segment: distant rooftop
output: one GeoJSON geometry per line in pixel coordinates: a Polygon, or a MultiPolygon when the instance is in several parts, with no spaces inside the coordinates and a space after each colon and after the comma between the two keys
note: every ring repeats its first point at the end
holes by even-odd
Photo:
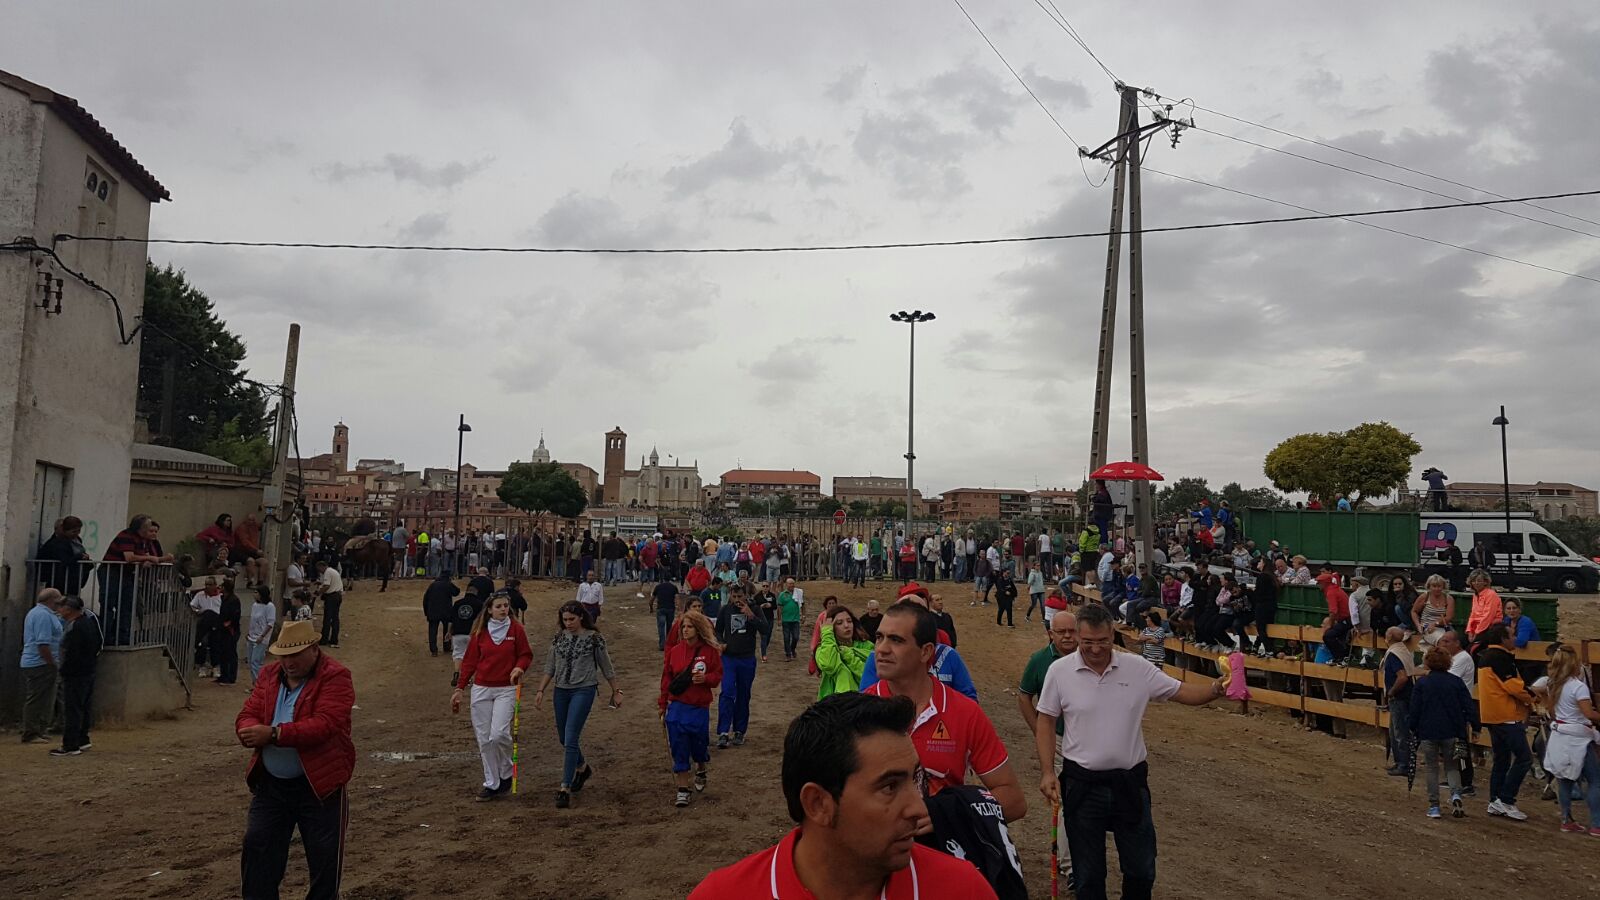
{"type": "Polygon", "coordinates": [[[93,148],[115,167],[127,182],[153,203],[171,199],[170,194],[107,129],[76,100],[6,71],[0,70],[0,84],[28,95],[33,102],[47,104],[93,148]]]}
{"type": "Polygon", "coordinates": [[[223,459],[202,453],[161,445],[145,443],[133,443],[132,448],[132,459],[138,461],[213,466],[237,470],[238,466],[223,459]]]}

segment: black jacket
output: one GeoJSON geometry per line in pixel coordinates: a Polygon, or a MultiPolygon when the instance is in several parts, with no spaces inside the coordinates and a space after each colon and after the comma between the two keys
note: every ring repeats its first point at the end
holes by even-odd
{"type": "Polygon", "coordinates": [[[423,597],[423,610],[427,619],[431,622],[449,620],[454,599],[460,594],[460,588],[447,578],[437,579],[426,588],[423,597]]]}
{"type": "Polygon", "coordinates": [[[99,621],[94,615],[86,613],[68,625],[62,640],[61,649],[62,656],[58,672],[61,678],[74,678],[94,675],[103,640],[99,621]]]}
{"type": "Polygon", "coordinates": [[[476,593],[481,600],[487,598],[493,594],[495,590],[494,582],[492,578],[481,574],[475,575],[469,580],[468,585],[469,589],[476,593]]]}
{"type": "Polygon", "coordinates": [[[989,883],[1001,900],[1026,900],[1029,894],[1018,863],[1018,853],[1008,834],[999,803],[987,789],[973,785],[951,785],[925,800],[934,830],[917,838],[919,843],[973,864],[989,883]]]}
{"type": "Polygon", "coordinates": [[[734,604],[730,602],[723,605],[718,614],[715,629],[716,638],[724,644],[723,657],[747,658],[756,656],[758,634],[771,634],[771,621],[764,616],[760,606],[751,606],[751,615],[747,616],[734,604]]]}

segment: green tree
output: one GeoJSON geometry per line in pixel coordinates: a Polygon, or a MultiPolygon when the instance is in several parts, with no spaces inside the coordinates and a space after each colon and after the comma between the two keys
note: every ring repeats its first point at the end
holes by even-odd
{"type": "Polygon", "coordinates": [[[244,344],[215,313],[208,297],[188,282],[184,273],[169,266],[161,270],[147,262],[144,305],[142,315],[137,409],[147,418],[158,442],[183,449],[212,453],[244,467],[255,458],[267,433],[266,396],[262,390],[246,382],[238,367],[247,352],[244,344]],[[172,389],[170,415],[164,403],[170,365],[172,389]],[[207,449],[214,443],[222,453],[207,449]]]}
{"type": "Polygon", "coordinates": [[[896,519],[902,519],[905,515],[906,507],[904,503],[886,499],[880,502],[873,511],[877,516],[896,519]]]}
{"type": "Polygon", "coordinates": [[[843,503],[832,497],[824,497],[819,502],[815,511],[818,516],[832,516],[837,511],[843,507],[843,503]]]}
{"type": "Polygon", "coordinates": [[[498,497],[509,505],[532,514],[536,521],[546,512],[561,518],[576,518],[588,505],[583,487],[558,463],[534,463],[514,462],[509,466],[497,492],[498,497]]]}
{"type": "Polygon", "coordinates": [[[794,513],[798,508],[798,503],[795,497],[790,494],[784,493],[778,495],[775,501],[773,501],[773,515],[786,515],[794,513]]]}
{"type": "Polygon", "coordinates": [[[1201,499],[1211,497],[1211,492],[1206,479],[1197,477],[1182,477],[1157,489],[1155,498],[1157,515],[1164,517],[1181,515],[1198,506],[1201,499]]]}
{"type": "Polygon", "coordinates": [[[740,515],[749,516],[763,516],[768,514],[769,505],[766,500],[751,497],[743,500],[739,503],[738,511],[740,515]]]}
{"type": "Polygon", "coordinates": [[[848,506],[848,512],[851,517],[865,517],[874,514],[874,507],[869,501],[863,500],[857,500],[851,502],[848,506]]]}
{"type": "Polygon", "coordinates": [[[1304,491],[1329,504],[1336,496],[1345,495],[1355,504],[1364,496],[1385,494],[1404,484],[1412,466],[1412,458],[1422,449],[1410,435],[1385,422],[1363,424],[1344,432],[1306,433],[1287,438],[1266,455],[1263,470],[1275,487],[1283,491],[1304,491]]]}
{"type": "Polygon", "coordinates": [[[1286,509],[1289,504],[1283,496],[1270,488],[1262,487],[1245,489],[1237,482],[1230,482],[1221,489],[1219,496],[1221,500],[1226,500],[1235,511],[1251,508],[1286,509]]]}
{"type": "Polygon", "coordinates": [[[1543,523],[1548,530],[1576,553],[1586,557],[1593,557],[1600,553],[1600,517],[1570,517],[1562,520],[1548,521],[1543,523]]]}

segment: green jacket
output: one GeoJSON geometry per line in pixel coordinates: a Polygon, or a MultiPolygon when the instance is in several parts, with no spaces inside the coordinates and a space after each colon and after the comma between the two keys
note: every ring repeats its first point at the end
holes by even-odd
{"type": "Polygon", "coordinates": [[[818,700],[833,694],[854,692],[859,689],[861,677],[868,659],[873,650],[873,644],[864,640],[855,640],[850,647],[840,648],[833,627],[826,627],[815,655],[815,660],[821,675],[821,683],[818,693],[818,700]]]}
{"type": "Polygon", "coordinates": [[[800,604],[795,601],[792,592],[784,591],[779,594],[777,601],[780,612],[780,621],[798,623],[800,619],[800,604]]]}
{"type": "Polygon", "coordinates": [[[1098,528],[1086,528],[1080,535],[1079,540],[1079,548],[1082,553],[1090,553],[1097,552],[1102,541],[1102,536],[1099,535],[1098,528]]]}

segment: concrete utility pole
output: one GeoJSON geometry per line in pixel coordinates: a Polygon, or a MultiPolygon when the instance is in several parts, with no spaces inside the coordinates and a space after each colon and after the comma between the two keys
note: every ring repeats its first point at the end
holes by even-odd
{"type": "Polygon", "coordinates": [[[287,461],[294,421],[294,397],[300,333],[300,325],[292,323],[289,330],[284,374],[276,419],[274,463],[271,482],[263,496],[264,553],[267,565],[266,583],[273,598],[285,609],[282,580],[286,565],[283,558],[290,544],[283,539],[293,520],[293,505],[284,502],[287,473],[287,461]]]}
{"type": "Polygon", "coordinates": [[[908,442],[905,457],[907,464],[905,526],[905,540],[911,540],[912,526],[912,514],[913,480],[915,455],[913,448],[914,417],[915,353],[915,325],[920,322],[933,321],[936,317],[932,311],[915,310],[910,312],[899,311],[890,315],[892,321],[908,323],[910,327],[908,366],[908,442]]]}
{"type": "MultiPolygon", "coordinates": [[[[1180,128],[1186,124],[1158,114],[1155,123],[1140,125],[1138,89],[1119,82],[1117,86],[1121,101],[1117,136],[1093,151],[1079,151],[1086,157],[1112,161],[1115,179],[1105,277],[1089,467],[1091,472],[1106,463],[1119,272],[1125,200],[1127,207],[1129,241],[1131,442],[1132,462],[1149,464],[1147,407],[1146,403],[1142,255],[1142,205],[1140,175],[1140,143],[1147,134],[1167,128],[1180,128]]],[[[1154,510],[1150,482],[1136,481],[1129,487],[1137,538],[1142,544],[1140,561],[1148,561],[1154,548],[1154,510]]]]}

